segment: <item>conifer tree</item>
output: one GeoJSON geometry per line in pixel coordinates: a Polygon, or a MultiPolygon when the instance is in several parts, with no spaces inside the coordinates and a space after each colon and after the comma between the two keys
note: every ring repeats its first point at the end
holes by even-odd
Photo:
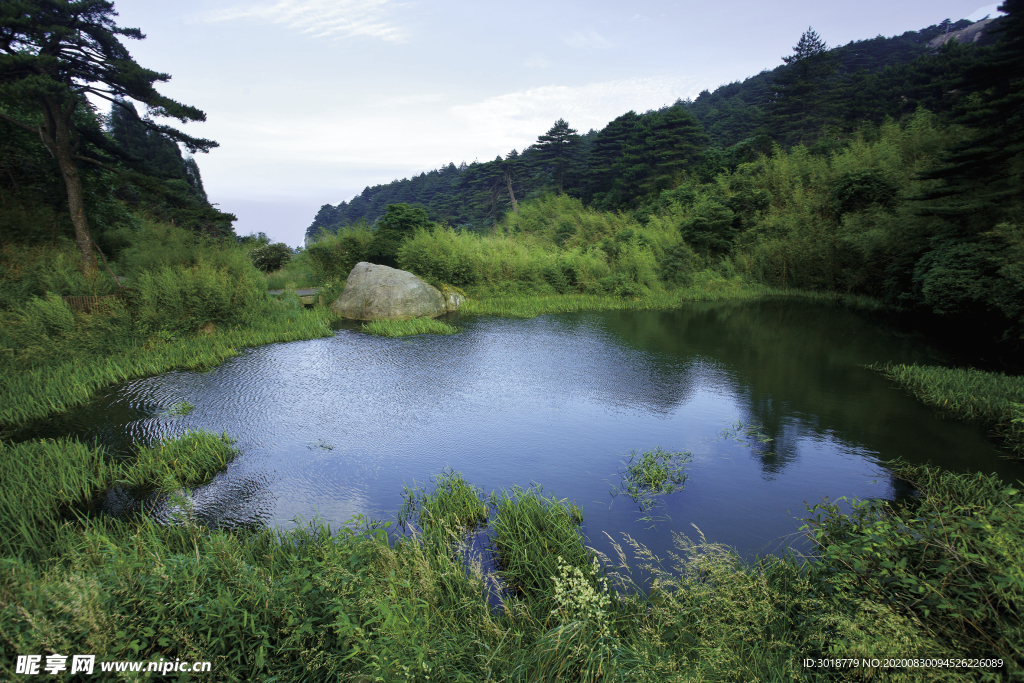
{"type": "Polygon", "coordinates": [[[773,96],[770,115],[773,120],[773,128],[776,136],[786,143],[804,143],[820,127],[827,115],[822,95],[825,78],[835,72],[836,64],[825,43],[813,29],[809,28],[801,37],[792,54],[782,58],[787,67],[777,76],[771,90],[773,96]]]}
{"type": "Polygon", "coordinates": [[[154,83],[168,81],[171,76],[142,68],[131,56],[119,38],[144,39],[138,28],[123,28],[115,25],[113,3],[103,0],[5,0],[0,5],[0,100],[33,103],[37,117],[18,117],[0,111],[1,118],[36,135],[56,160],[65,185],[70,215],[85,274],[90,277],[97,270],[79,170],[83,163],[114,170],[109,162],[120,159],[131,161],[135,157],[104,136],[86,96],[90,95],[107,100],[141,122],[147,129],[168,140],[183,143],[190,152],[207,151],[218,144],[210,140],[193,138],[173,128],[140,118],[126,107],[127,100],[145,103],[153,116],[174,118],[182,122],[206,120],[204,112],[161,95],[154,87],[154,83]]]}
{"type": "Polygon", "coordinates": [[[556,170],[557,184],[557,190],[560,195],[563,191],[564,172],[568,164],[572,150],[578,143],[580,138],[576,129],[571,128],[564,119],[559,119],[554,124],[551,129],[539,137],[534,147],[543,163],[553,164],[556,170]]]}

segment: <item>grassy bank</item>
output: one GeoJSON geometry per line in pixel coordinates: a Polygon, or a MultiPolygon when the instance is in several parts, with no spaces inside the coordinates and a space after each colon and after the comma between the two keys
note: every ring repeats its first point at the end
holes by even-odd
{"type": "MultiPolygon", "coordinates": [[[[292,531],[207,529],[185,515],[164,526],[142,515],[122,520],[86,516],[85,506],[113,482],[124,481],[153,454],[111,466],[99,450],[63,440],[4,446],[2,462],[26,461],[37,477],[33,502],[35,535],[26,535],[22,502],[0,507],[0,526],[6,532],[0,567],[0,672],[11,678],[17,654],[90,652],[99,660],[210,661],[216,680],[544,681],[847,680],[1017,680],[1024,674],[1020,605],[1024,600],[1024,508],[1018,492],[991,477],[952,475],[926,468],[898,467],[897,474],[918,484],[921,495],[909,507],[857,504],[851,516],[826,503],[813,509],[805,529],[816,542],[816,563],[771,557],[750,564],[720,545],[677,537],[677,553],[667,565],[627,536],[620,539],[619,556],[608,560],[587,549],[576,507],[532,489],[485,496],[455,473],[442,473],[432,491],[408,491],[405,519],[419,523],[416,534],[390,536],[382,525],[358,519],[335,530],[317,523],[292,531]],[[809,671],[803,659],[825,658],[1002,658],[1004,669],[897,668],[809,671]],[[481,523],[491,526],[500,572],[487,576],[476,561],[465,567],[457,540],[481,523]],[[656,580],[653,589],[633,583],[630,573],[641,568],[656,580]],[[506,587],[496,611],[486,599],[496,583],[506,587]]],[[[186,435],[161,446],[178,461],[230,457],[230,444],[212,435],[186,435]]],[[[3,478],[5,501],[11,500],[10,477],[3,478]]]]}
{"type": "Polygon", "coordinates": [[[283,310],[249,326],[165,341],[153,339],[115,349],[113,353],[89,355],[81,358],[67,358],[28,369],[9,366],[0,370],[0,426],[9,427],[60,413],[89,401],[104,388],[118,382],[157,374],[177,369],[206,370],[238,354],[243,347],[329,336],[334,333],[330,326],[331,313],[326,309],[302,310],[294,308],[283,310]]]}
{"type": "Polygon", "coordinates": [[[1024,378],[967,368],[962,369],[927,366],[888,364],[877,364],[870,367],[904,388],[925,404],[936,408],[949,417],[963,421],[980,423],[998,437],[1019,457],[1024,458],[1024,378]]]}

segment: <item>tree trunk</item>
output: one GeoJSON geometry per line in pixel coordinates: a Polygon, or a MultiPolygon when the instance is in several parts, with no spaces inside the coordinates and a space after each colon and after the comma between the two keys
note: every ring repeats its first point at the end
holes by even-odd
{"type": "Polygon", "coordinates": [[[70,121],[75,105],[73,101],[62,107],[55,100],[46,100],[46,130],[41,132],[43,141],[56,158],[66,187],[70,216],[75,232],[75,239],[82,256],[82,271],[88,280],[98,272],[98,264],[94,253],[85,210],[84,195],[74,154],[74,142],[70,121]]]}
{"type": "Polygon", "coordinates": [[[512,207],[513,213],[517,214],[518,212],[517,203],[512,186],[511,179],[511,173],[506,170],[504,178],[506,182],[509,194],[512,207]]]}

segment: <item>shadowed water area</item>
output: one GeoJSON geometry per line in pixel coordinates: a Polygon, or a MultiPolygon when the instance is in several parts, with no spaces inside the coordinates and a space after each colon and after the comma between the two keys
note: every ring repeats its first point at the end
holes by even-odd
{"type": "Polygon", "coordinates": [[[1007,460],[978,427],[944,420],[862,364],[880,361],[932,364],[955,362],[917,337],[860,313],[828,305],[784,300],[688,305],[678,310],[545,315],[531,320],[473,317],[459,319],[460,334],[393,339],[374,337],[344,326],[334,337],[251,348],[210,372],[175,372],[120,384],[90,405],[24,433],[20,437],[72,434],[120,449],[195,427],[237,436],[241,455],[216,480],[194,492],[196,511],[204,520],[225,525],[256,523],[288,527],[318,515],[335,526],[357,514],[388,519],[401,507],[403,484],[429,484],[428,478],[448,466],[487,491],[540,482],[546,493],[574,501],[582,508],[589,545],[608,552],[604,531],[619,540],[624,531],[665,557],[673,530],[730,545],[746,556],[779,550],[785,542],[804,548],[796,534],[807,503],[844,496],[892,498],[905,492],[881,464],[897,457],[960,471],[998,472],[1005,480],[1024,479],[1024,467],[1007,460]],[[643,513],[628,497],[609,495],[630,452],[657,448],[692,452],[685,487],[659,499],[660,505],[643,513]],[[166,408],[184,400],[196,407],[185,416],[168,416],[166,408]]]}

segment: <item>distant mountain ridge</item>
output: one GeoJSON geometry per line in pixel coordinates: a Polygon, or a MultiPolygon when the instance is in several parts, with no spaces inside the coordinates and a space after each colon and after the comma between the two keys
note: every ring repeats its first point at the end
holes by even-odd
{"type": "MultiPolygon", "coordinates": [[[[900,117],[922,106],[936,111],[950,108],[943,79],[971,57],[965,50],[986,45],[988,32],[999,17],[972,23],[966,20],[945,22],[898,36],[859,40],[829,50],[837,65],[826,89],[834,110],[830,115],[839,127],[849,127],[857,121],[879,122],[886,116],[900,117]]],[[[534,145],[520,153],[515,150],[490,162],[446,166],[408,178],[365,188],[358,196],[335,205],[323,204],[305,233],[307,246],[322,231],[334,232],[362,221],[373,225],[391,203],[407,203],[425,208],[431,218],[465,229],[485,230],[512,206],[505,188],[506,182],[520,201],[552,190],[554,179],[552,168],[544,164],[534,145]]],[[[666,109],[683,108],[696,119],[706,136],[704,147],[708,152],[688,165],[688,173],[713,172],[722,164],[735,163],[755,152],[769,150],[772,140],[779,141],[768,114],[775,96],[771,87],[788,66],[781,65],[751,77],[700,93],[695,100],[679,101],[667,108],[634,116],[629,125],[649,125],[654,118],[664,118],[666,109]]],[[[600,184],[611,168],[606,151],[622,144],[610,130],[624,115],[601,130],[581,135],[568,171],[565,191],[589,201],[603,201],[606,208],[626,208],[621,197],[612,200],[609,186],[600,184]]]]}

